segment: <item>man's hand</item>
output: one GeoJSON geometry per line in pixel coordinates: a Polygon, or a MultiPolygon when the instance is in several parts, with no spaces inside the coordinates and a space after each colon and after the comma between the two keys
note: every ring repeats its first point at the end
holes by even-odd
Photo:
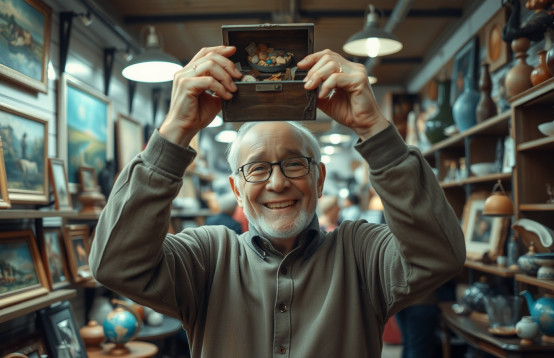
{"type": "Polygon", "coordinates": [[[350,128],[363,140],[387,127],[390,123],[381,113],[378,107],[368,79],[368,75],[364,65],[348,61],[338,54],[327,49],[307,56],[297,64],[300,69],[309,70],[304,80],[306,90],[312,90],[321,85],[319,92],[318,105],[320,109],[338,122],[350,128]]]}
{"type": "Polygon", "coordinates": [[[233,79],[241,77],[241,73],[228,57],[235,53],[236,48],[231,46],[217,46],[201,49],[187,65],[176,73],[174,77],[169,111],[159,130],[161,135],[175,143],[186,147],[199,130],[204,129],[222,108],[221,99],[229,100],[237,89],[233,79]]]}

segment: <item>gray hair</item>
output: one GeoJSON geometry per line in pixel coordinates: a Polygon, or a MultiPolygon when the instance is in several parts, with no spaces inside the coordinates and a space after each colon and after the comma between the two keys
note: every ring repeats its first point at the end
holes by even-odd
{"type": "MultiPolygon", "coordinates": [[[[240,145],[247,132],[255,126],[264,122],[248,122],[243,124],[238,131],[236,139],[229,145],[227,152],[227,159],[229,167],[233,175],[234,175],[239,165],[239,151],[240,145]]],[[[303,139],[303,141],[307,148],[311,153],[315,162],[318,163],[321,161],[321,153],[319,144],[317,139],[309,129],[299,122],[293,121],[287,121],[286,123],[293,127],[296,133],[300,135],[303,139]]]]}

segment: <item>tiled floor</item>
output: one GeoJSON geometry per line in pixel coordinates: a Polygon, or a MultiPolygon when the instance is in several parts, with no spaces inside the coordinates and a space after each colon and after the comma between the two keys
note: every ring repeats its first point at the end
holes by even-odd
{"type": "Polygon", "coordinates": [[[399,358],[401,357],[402,347],[403,346],[399,345],[384,344],[381,358],[399,358]]]}

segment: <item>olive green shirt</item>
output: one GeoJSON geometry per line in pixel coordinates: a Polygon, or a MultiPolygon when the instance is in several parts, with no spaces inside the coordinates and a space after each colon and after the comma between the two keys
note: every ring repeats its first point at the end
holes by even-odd
{"type": "Polygon", "coordinates": [[[170,143],[155,131],[143,153],[139,154],[121,173],[98,223],[90,257],[90,264],[94,277],[108,288],[164,314],[180,319],[188,334],[192,357],[291,357],[295,358],[350,357],[380,357],[383,329],[387,319],[414,300],[430,292],[461,271],[465,258],[464,238],[457,218],[449,205],[430,168],[417,148],[407,147],[392,125],[371,138],[357,144],[356,148],[369,164],[371,181],[383,201],[387,225],[371,224],[364,221],[344,222],[334,232],[320,232],[316,216],[300,237],[296,248],[284,256],[253,229],[239,236],[233,231],[222,226],[207,226],[186,229],[175,235],[167,235],[172,199],[178,194],[185,170],[195,157],[195,151],[170,143]]]}

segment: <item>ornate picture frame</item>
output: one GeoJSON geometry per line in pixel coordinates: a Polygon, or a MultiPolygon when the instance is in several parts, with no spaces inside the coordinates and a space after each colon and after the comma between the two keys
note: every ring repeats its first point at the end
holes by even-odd
{"type": "Polygon", "coordinates": [[[55,206],[56,210],[73,210],[72,198],[69,190],[69,186],[65,167],[65,163],[63,160],[56,158],[49,158],[49,176],[52,188],[54,199],[55,206]]]}
{"type": "Polygon", "coordinates": [[[4,162],[4,157],[2,145],[2,139],[0,136],[0,209],[6,209],[11,207],[11,202],[9,198],[7,183],[6,169],[4,162]]]}
{"type": "Polygon", "coordinates": [[[88,256],[90,252],[90,242],[89,225],[66,225],[64,228],[64,235],[65,251],[67,255],[68,263],[72,282],[76,282],[77,283],[90,280],[92,279],[88,261],[88,256]]]}
{"type": "Polygon", "coordinates": [[[60,77],[59,116],[58,120],[59,136],[58,145],[59,157],[66,162],[70,192],[75,193],[79,191],[79,167],[84,166],[94,167],[96,173],[100,173],[105,168],[107,160],[113,159],[113,134],[112,101],[100,91],[65,73],[60,77]]]}
{"type": "Polygon", "coordinates": [[[20,230],[22,231],[0,232],[0,262],[3,262],[2,271],[3,279],[0,283],[0,308],[9,306],[46,294],[50,292],[49,285],[42,259],[36,243],[32,230],[20,230]]]}
{"type": "Polygon", "coordinates": [[[70,277],[65,249],[65,245],[63,233],[61,227],[45,227],[43,230],[43,234],[40,239],[41,252],[51,290],[53,290],[67,286],[70,284],[70,277]]]}
{"type": "Polygon", "coordinates": [[[464,233],[466,244],[466,252],[468,260],[481,260],[486,252],[490,259],[494,260],[499,256],[503,254],[503,245],[508,227],[508,221],[504,218],[487,216],[483,215],[484,203],[490,192],[482,191],[471,194],[465,205],[462,220],[462,228],[464,233]]]}
{"type": "Polygon", "coordinates": [[[41,204],[47,203],[49,199],[47,154],[48,150],[48,124],[47,120],[30,113],[21,111],[11,106],[0,103],[0,137],[2,137],[4,160],[7,178],[9,198],[12,203],[41,204]]]}
{"type": "Polygon", "coordinates": [[[141,123],[128,116],[119,113],[116,123],[116,142],[118,166],[118,171],[121,171],[125,165],[131,161],[135,156],[143,150],[144,142],[143,127],[141,123]]]}
{"type": "Polygon", "coordinates": [[[64,301],[59,304],[51,306],[38,312],[42,329],[46,335],[47,344],[50,356],[57,357],[57,347],[65,342],[69,347],[69,356],[72,358],[87,358],[86,348],[79,332],[79,328],[69,301],[64,301]]]}
{"type": "Polygon", "coordinates": [[[454,103],[458,96],[463,92],[464,88],[465,77],[470,75],[474,82],[477,83],[478,71],[478,56],[479,58],[478,49],[479,51],[478,42],[478,37],[474,36],[467,42],[464,45],[454,56],[453,69],[451,76],[451,96],[450,103],[454,103]]]}
{"type": "Polygon", "coordinates": [[[489,70],[491,73],[503,66],[511,59],[511,53],[510,44],[506,43],[502,38],[502,32],[507,20],[507,8],[503,5],[492,18],[487,22],[482,31],[486,46],[485,47],[486,54],[485,55],[485,62],[489,64],[489,70]]]}
{"type": "Polygon", "coordinates": [[[52,16],[52,9],[42,0],[3,0],[10,10],[10,16],[5,25],[0,26],[2,32],[6,41],[0,41],[0,77],[31,90],[47,93],[48,89],[48,66],[50,54],[50,39],[52,16]]]}

